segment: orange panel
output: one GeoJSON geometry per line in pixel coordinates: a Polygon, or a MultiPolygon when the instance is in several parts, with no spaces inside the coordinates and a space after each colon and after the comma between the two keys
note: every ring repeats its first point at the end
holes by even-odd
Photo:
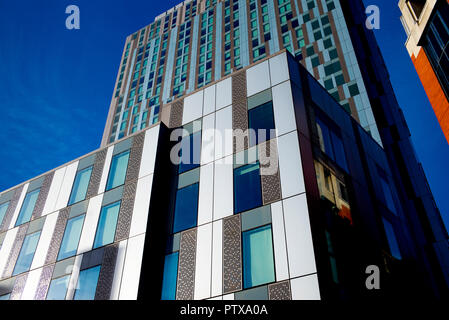
{"type": "Polygon", "coordinates": [[[426,92],[433,109],[448,142],[449,144],[449,103],[433,69],[423,49],[420,49],[417,59],[413,54],[411,58],[426,92]]]}

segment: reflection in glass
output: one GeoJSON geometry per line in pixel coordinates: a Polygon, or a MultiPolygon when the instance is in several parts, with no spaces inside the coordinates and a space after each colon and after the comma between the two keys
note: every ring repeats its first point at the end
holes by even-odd
{"type": "Polygon", "coordinates": [[[177,273],[178,269],[178,252],[170,254],[165,257],[164,269],[163,278],[162,293],[161,300],[175,300],[176,296],[177,273]]]}
{"type": "Polygon", "coordinates": [[[40,231],[32,234],[27,235],[24,240],[21,250],[14,269],[13,276],[27,271],[30,269],[36,248],[37,247],[41,232],[40,231]]]}
{"type": "Polygon", "coordinates": [[[17,226],[27,222],[30,221],[33,212],[39,193],[40,189],[37,189],[27,194],[25,198],[22,206],[15,226],[17,226]]]}
{"type": "Polygon", "coordinates": [[[263,284],[275,281],[273,251],[271,226],[267,225],[259,228],[243,232],[243,272],[244,288],[249,288],[263,284]]]}
{"type": "Polygon", "coordinates": [[[94,300],[98,280],[100,272],[101,266],[97,266],[92,268],[86,269],[81,271],[79,275],[77,288],[74,295],[74,300],[94,300]]]}
{"type": "Polygon", "coordinates": [[[121,200],[112,204],[106,206],[102,208],[98,224],[97,231],[94,243],[94,249],[114,242],[114,239],[120,206],[121,200]]]}
{"type": "Polygon", "coordinates": [[[58,257],[58,261],[72,256],[76,254],[81,233],[83,225],[85,215],[81,215],[68,220],[61,245],[58,257]]]}
{"type": "Polygon", "coordinates": [[[106,190],[109,190],[124,184],[126,176],[127,168],[130,152],[131,151],[127,151],[120,154],[116,155],[112,158],[110,170],[107,185],[106,190]]]}
{"type": "Polygon", "coordinates": [[[69,205],[76,203],[85,199],[88,188],[89,183],[92,170],[92,167],[90,167],[78,172],[75,178],[75,179],[71,195],[69,201],[69,205]]]}

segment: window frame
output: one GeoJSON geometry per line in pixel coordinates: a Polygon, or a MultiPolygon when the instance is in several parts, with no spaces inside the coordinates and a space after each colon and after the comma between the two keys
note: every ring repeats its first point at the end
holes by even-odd
{"type": "Polygon", "coordinates": [[[99,214],[96,228],[95,235],[93,243],[92,250],[100,248],[108,245],[114,243],[116,234],[118,221],[119,221],[120,211],[122,203],[122,199],[113,202],[102,206],[100,210],[100,214],[99,214]],[[114,232],[112,238],[112,242],[105,243],[101,242],[103,243],[97,247],[97,237],[99,234],[98,232],[100,227],[100,223],[102,218],[102,216],[105,212],[105,209],[113,208],[113,207],[117,206],[118,203],[118,207],[117,218],[116,217],[114,232]]]}
{"type": "MultiPolygon", "coordinates": [[[[93,169],[93,165],[90,166],[80,170],[76,173],[69,199],[68,204],[68,206],[78,203],[85,200],[86,198],[92,176],[93,169]],[[84,194],[84,197],[80,200],[76,201],[73,199],[72,201],[72,197],[74,194],[75,186],[78,176],[83,173],[87,171],[88,170],[90,170],[90,172],[87,184],[86,190],[84,194]]],[[[77,192],[79,188],[79,183],[78,185],[77,192]]]]}
{"type": "Polygon", "coordinates": [[[119,187],[123,185],[126,181],[126,176],[128,171],[129,161],[131,153],[131,149],[129,149],[122,152],[116,154],[112,156],[109,169],[108,176],[107,180],[106,181],[105,191],[109,191],[119,187]],[[124,154],[128,154],[128,158],[125,172],[124,173],[124,178],[123,183],[117,185],[112,187],[109,186],[109,181],[111,178],[111,173],[113,161],[117,158],[124,155],[124,154]]]}
{"type": "Polygon", "coordinates": [[[269,223],[246,230],[241,233],[242,241],[241,240],[242,263],[242,285],[244,290],[262,286],[267,284],[276,282],[276,274],[275,257],[273,232],[273,228],[272,223],[269,223]],[[271,255],[272,277],[271,281],[258,283],[247,286],[246,280],[245,278],[249,275],[245,271],[245,236],[243,235],[247,234],[266,231],[268,228],[270,236],[271,244],[271,255]]]}

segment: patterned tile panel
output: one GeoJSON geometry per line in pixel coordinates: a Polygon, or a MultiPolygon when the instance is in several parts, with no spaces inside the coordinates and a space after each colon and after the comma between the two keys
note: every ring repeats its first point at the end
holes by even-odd
{"type": "Polygon", "coordinates": [[[33,211],[31,220],[37,219],[37,218],[41,217],[42,213],[50,188],[53,179],[54,173],[54,171],[45,176],[44,180],[39,192],[38,198],[37,200],[33,211]]]}
{"type": "Polygon", "coordinates": [[[196,228],[181,233],[179,257],[178,276],[177,287],[176,300],[193,300],[194,296],[195,267],[196,255],[197,231],[196,228]]]}
{"type": "Polygon", "coordinates": [[[53,263],[56,261],[64,233],[67,222],[70,212],[70,208],[63,208],[59,213],[56,224],[47,254],[45,264],[53,263]]]}
{"type": "Polygon", "coordinates": [[[107,152],[107,149],[103,149],[96,154],[95,162],[93,168],[86,196],[86,199],[90,198],[98,194],[98,190],[102,174],[106,156],[107,152]]]}
{"type": "Polygon", "coordinates": [[[264,205],[277,201],[281,199],[281,187],[278,156],[276,140],[272,138],[272,140],[266,142],[259,145],[258,152],[259,152],[258,156],[261,168],[260,170],[261,174],[262,196],[264,205]]]}
{"type": "Polygon", "coordinates": [[[292,299],[291,294],[290,282],[288,280],[282,282],[271,284],[268,287],[269,300],[290,300],[292,299]]]}
{"type": "Polygon", "coordinates": [[[127,172],[126,175],[125,183],[138,179],[142,154],[143,147],[145,136],[145,132],[142,132],[134,137],[129,159],[127,172]]]}
{"type": "Polygon", "coordinates": [[[6,213],[5,214],[4,218],[0,227],[0,232],[2,232],[8,230],[10,223],[15,211],[19,201],[19,199],[23,189],[23,185],[15,189],[14,194],[11,200],[6,213]]]}
{"type": "Polygon", "coordinates": [[[234,131],[234,136],[233,147],[234,153],[241,151],[248,148],[248,136],[249,135],[245,134],[248,128],[248,115],[247,102],[246,79],[246,71],[242,71],[237,73],[232,76],[232,113],[233,129],[238,131],[234,131]],[[237,145],[236,140],[238,138],[240,142],[244,139],[244,144],[237,145]]]}
{"type": "Polygon", "coordinates": [[[110,246],[106,247],[103,257],[99,278],[95,295],[95,300],[109,300],[110,298],[114,276],[115,268],[117,257],[119,244],[117,243],[110,246]]]}
{"type": "Polygon", "coordinates": [[[134,206],[135,197],[137,186],[137,179],[133,182],[129,183],[124,186],[124,189],[117,225],[115,237],[115,242],[117,242],[128,238],[131,224],[132,217],[134,206]]]}
{"type": "Polygon", "coordinates": [[[45,300],[47,295],[48,290],[51,280],[53,272],[54,266],[55,265],[51,265],[43,268],[40,278],[37,290],[36,291],[34,298],[36,300],[45,300]]]}
{"type": "Polygon", "coordinates": [[[180,127],[182,124],[184,101],[183,99],[179,99],[179,100],[174,102],[171,106],[170,119],[169,123],[169,127],[172,128],[180,127]]]}
{"type": "Polygon", "coordinates": [[[223,219],[223,293],[225,294],[237,291],[242,290],[242,267],[241,244],[241,218],[239,214],[223,219]]]}
{"type": "Polygon", "coordinates": [[[25,238],[29,223],[22,225],[21,225],[18,230],[15,240],[9,255],[7,264],[6,264],[2,278],[7,278],[11,277],[22,246],[23,242],[25,238]]]}
{"type": "Polygon", "coordinates": [[[21,275],[16,278],[14,286],[10,296],[10,300],[20,300],[27,280],[28,274],[29,273],[26,273],[21,275]]]}

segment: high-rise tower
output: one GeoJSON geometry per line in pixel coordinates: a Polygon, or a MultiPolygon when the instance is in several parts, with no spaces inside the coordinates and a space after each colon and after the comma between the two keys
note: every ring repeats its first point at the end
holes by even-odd
{"type": "Polygon", "coordinates": [[[400,0],[399,7],[402,13],[401,20],[407,35],[406,47],[426,92],[433,109],[448,142],[449,144],[449,3],[447,0],[439,1],[434,0],[424,1],[420,1],[400,0]]]}

